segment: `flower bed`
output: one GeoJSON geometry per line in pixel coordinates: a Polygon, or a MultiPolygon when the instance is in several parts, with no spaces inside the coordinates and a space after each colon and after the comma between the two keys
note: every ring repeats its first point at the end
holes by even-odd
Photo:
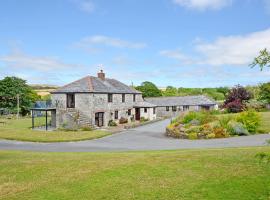
{"type": "Polygon", "coordinates": [[[232,136],[240,136],[245,135],[254,134],[258,132],[258,128],[260,124],[261,119],[260,114],[252,110],[248,110],[237,115],[214,115],[213,113],[204,111],[202,112],[190,112],[187,114],[178,117],[173,120],[166,128],[166,135],[170,137],[178,138],[183,139],[205,139],[220,138],[224,138],[232,136]]]}

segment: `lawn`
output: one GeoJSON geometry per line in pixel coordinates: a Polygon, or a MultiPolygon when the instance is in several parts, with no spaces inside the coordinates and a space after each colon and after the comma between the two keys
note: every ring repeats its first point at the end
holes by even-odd
{"type": "Polygon", "coordinates": [[[263,112],[261,113],[262,119],[262,123],[260,127],[260,129],[266,131],[268,133],[270,133],[270,112],[263,112]]]}
{"type": "MultiPolygon", "coordinates": [[[[6,124],[0,124],[0,138],[3,139],[18,140],[23,141],[46,142],[58,142],[71,141],[88,140],[102,137],[110,134],[110,132],[97,130],[89,131],[58,131],[60,130],[54,131],[37,131],[31,130],[31,118],[11,119],[5,119],[1,118],[0,121],[6,121],[6,124]]],[[[36,118],[34,122],[38,125],[40,125],[44,123],[44,119],[40,118],[36,118]]]]}
{"type": "Polygon", "coordinates": [[[185,150],[119,153],[40,153],[12,151],[0,151],[0,199],[53,199],[92,199],[90,200],[100,199],[104,200],[109,199],[125,200],[134,199],[161,200],[190,199],[244,199],[242,200],[266,199],[270,199],[270,164],[260,162],[255,155],[260,152],[270,152],[270,147],[253,147],[251,148],[238,148],[199,150],[185,150]]]}

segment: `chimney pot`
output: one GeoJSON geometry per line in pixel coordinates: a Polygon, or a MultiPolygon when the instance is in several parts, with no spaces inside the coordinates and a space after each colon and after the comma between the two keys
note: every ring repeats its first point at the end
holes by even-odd
{"type": "Polygon", "coordinates": [[[100,73],[99,71],[97,75],[99,76],[97,77],[104,81],[105,79],[105,74],[102,69],[101,71],[100,69],[100,73]]]}

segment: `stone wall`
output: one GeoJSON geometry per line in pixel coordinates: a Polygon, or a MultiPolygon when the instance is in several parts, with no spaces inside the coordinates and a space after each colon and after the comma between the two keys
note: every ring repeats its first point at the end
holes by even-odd
{"type": "Polygon", "coordinates": [[[154,108],[144,108],[140,108],[140,117],[144,117],[145,119],[154,120],[156,119],[156,114],[154,114],[153,110],[154,108]],[[146,113],[145,110],[145,109],[146,109],[146,113]]]}
{"type": "MultiPolygon", "coordinates": [[[[189,109],[184,111],[184,110],[183,106],[176,106],[176,111],[174,111],[172,110],[172,106],[169,106],[169,111],[166,110],[166,107],[156,107],[156,111],[157,117],[175,117],[180,115],[186,112],[191,111],[198,111],[202,110],[201,106],[197,106],[198,105],[194,106],[189,106],[189,109]]],[[[210,106],[210,110],[215,109],[219,109],[215,106],[210,106]]]]}
{"type": "MultiPolygon", "coordinates": [[[[100,112],[104,112],[104,126],[107,126],[109,121],[112,120],[116,121],[118,123],[121,117],[127,118],[130,122],[135,115],[135,110],[133,106],[135,102],[133,102],[133,94],[125,94],[125,102],[122,102],[122,94],[113,94],[113,102],[108,102],[108,94],[86,93],[75,93],[75,109],[70,109],[66,107],[66,94],[52,94],[52,100],[53,106],[57,107],[56,120],[56,126],[59,127],[66,121],[71,121],[70,116],[75,116],[75,111],[79,111],[80,116],[82,116],[80,120],[82,124],[88,124],[95,125],[95,113],[100,112]],[[115,119],[115,111],[118,111],[118,120],[115,119]],[[131,109],[131,115],[128,115],[128,110],[131,109]]],[[[136,102],[140,102],[144,100],[143,99],[141,94],[136,94],[136,102]]]]}

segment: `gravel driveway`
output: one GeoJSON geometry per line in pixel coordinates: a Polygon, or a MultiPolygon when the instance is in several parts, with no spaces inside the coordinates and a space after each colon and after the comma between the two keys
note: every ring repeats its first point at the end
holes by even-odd
{"type": "Polygon", "coordinates": [[[266,145],[266,140],[270,138],[270,134],[264,134],[248,136],[218,139],[204,140],[184,140],[169,138],[164,136],[165,128],[169,121],[168,119],[151,124],[139,127],[98,139],[86,141],[74,142],[48,143],[21,142],[17,141],[0,140],[0,150],[20,150],[39,151],[62,152],[79,152],[114,151],[144,150],[158,150],[181,149],[206,148],[240,147],[251,146],[259,146],[266,145]]]}

